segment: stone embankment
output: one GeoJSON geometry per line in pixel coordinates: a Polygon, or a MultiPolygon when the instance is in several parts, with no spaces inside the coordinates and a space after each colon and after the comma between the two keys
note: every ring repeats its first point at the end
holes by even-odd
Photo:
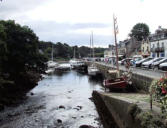
{"type": "MultiPolygon", "coordinates": [[[[132,70],[132,77],[131,79],[133,84],[136,89],[146,91],[144,92],[148,92],[149,90],[149,88],[151,84],[154,80],[158,78],[158,77],[151,76],[153,75],[151,74],[146,73],[148,72],[144,73],[140,73],[143,71],[137,72],[138,71],[133,72],[132,70]]],[[[113,70],[117,68],[110,66],[112,65],[106,65],[102,63],[95,63],[98,68],[105,77],[108,77],[109,74],[107,72],[110,68],[110,70],[114,69],[113,70]]],[[[126,72],[125,71],[125,69],[121,68],[120,69],[120,73],[126,72]]]]}
{"type": "Polygon", "coordinates": [[[160,116],[163,116],[158,113],[160,113],[160,109],[158,107],[154,106],[152,112],[150,109],[149,100],[149,96],[145,94],[135,94],[129,93],[131,94],[124,93],[126,94],[120,93],[110,93],[100,92],[94,91],[92,95],[93,95],[93,99],[100,117],[102,117],[101,118],[104,128],[166,128],[167,126],[165,120],[160,116]]]}
{"type": "MultiPolygon", "coordinates": [[[[92,95],[98,112],[101,118],[104,128],[166,128],[167,126],[165,121],[166,120],[162,118],[161,112],[159,107],[154,104],[151,112],[150,105],[150,97],[148,93],[149,89],[149,87],[154,80],[158,78],[159,77],[153,77],[150,75],[139,72],[132,72],[132,80],[133,84],[137,90],[142,90],[146,93],[145,94],[133,93],[116,93],[100,92],[94,91],[92,95]]],[[[116,68],[103,64],[99,63],[95,63],[98,68],[105,77],[109,77],[107,72],[109,69],[111,70],[116,68]]],[[[120,73],[122,73],[126,70],[120,69],[120,73]]]]}

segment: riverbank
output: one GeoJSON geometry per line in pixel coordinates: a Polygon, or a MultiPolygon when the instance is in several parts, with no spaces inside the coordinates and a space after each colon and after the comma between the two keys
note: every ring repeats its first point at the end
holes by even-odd
{"type": "Polygon", "coordinates": [[[39,73],[31,71],[29,71],[25,73],[19,75],[20,77],[14,81],[8,81],[10,80],[3,82],[2,83],[0,90],[0,111],[3,110],[4,110],[5,106],[11,106],[16,105],[20,103],[24,100],[25,100],[26,96],[26,93],[37,85],[37,82],[41,79],[41,75],[39,73]]]}
{"type": "Polygon", "coordinates": [[[84,128],[89,126],[91,128],[103,128],[94,104],[92,101],[91,96],[93,90],[102,90],[101,81],[99,81],[90,77],[86,74],[80,73],[73,70],[69,71],[60,72],[55,72],[50,75],[46,75],[46,77],[38,82],[38,85],[31,90],[27,94],[27,98],[23,102],[18,105],[14,107],[8,107],[3,111],[0,112],[0,128],[21,128],[25,127],[34,128],[63,128],[61,127],[68,128],[80,128],[78,127],[84,128]],[[33,95],[30,94],[33,93],[33,95]]]}

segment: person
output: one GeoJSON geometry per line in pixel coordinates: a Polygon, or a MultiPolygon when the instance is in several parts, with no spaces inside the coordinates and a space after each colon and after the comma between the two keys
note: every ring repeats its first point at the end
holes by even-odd
{"type": "Polygon", "coordinates": [[[130,60],[126,59],[125,63],[125,67],[128,71],[130,67],[130,60]]]}

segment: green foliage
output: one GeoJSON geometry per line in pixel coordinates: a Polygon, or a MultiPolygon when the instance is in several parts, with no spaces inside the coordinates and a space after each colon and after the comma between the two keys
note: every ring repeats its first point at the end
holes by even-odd
{"type": "Polygon", "coordinates": [[[129,33],[130,37],[134,37],[139,41],[140,41],[147,38],[148,37],[150,32],[149,33],[149,28],[147,24],[143,23],[137,23],[132,29],[130,35],[129,33]]]}
{"type": "MultiPolygon", "coordinates": [[[[58,42],[55,44],[51,42],[48,42],[40,41],[40,45],[39,47],[47,57],[49,60],[51,57],[52,45],[53,47],[54,59],[64,58],[65,59],[69,59],[73,57],[74,57],[74,48],[75,50],[75,56],[76,58],[85,57],[90,57],[90,51],[91,53],[91,57],[92,55],[92,49],[88,48],[90,47],[82,46],[81,47],[75,46],[69,46],[68,44],[64,43],[64,44],[60,42],[58,42]]],[[[104,52],[105,48],[94,48],[95,53],[95,57],[102,57],[104,56],[104,52]]]]}
{"type": "Polygon", "coordinates": [[[44,63],[46,60],[44,56],[39,53],[38,47],[39,43],[38,38],[34,32],[27,26],[21,26],[13,21],[12,20],[6,21],[2,21],[4,20],[0,21],[0,64],[1,74],[9,74],[10,78],[10,79],[14,79],[22,72],[26,72],[27,70],[31,70],[42,71],[45,66],[44,63]]]}
{"type": "Polygon", "coordinates": [[[156,102],[160,103],[161,107],[162,113],[166,113],[167,115],[167,78],[162,78],[159,80],[154,81],[150,87],[150,93],[152,94],[153,98],[156,102]]]}
{"type": "Polygon", "coordinates": [[[162,118],[158,115],[156,115],[151,112],[141,112],[141,113],[137,115],[137,117],[141,122],[141,124],[142,128],[166,128],[166,127],[163,123],[163,122],[162,118]]]}

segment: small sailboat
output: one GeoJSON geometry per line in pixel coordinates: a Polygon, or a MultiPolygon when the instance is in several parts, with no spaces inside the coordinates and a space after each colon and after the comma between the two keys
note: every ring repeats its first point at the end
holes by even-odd
{"type": "MultiPolygon", "coordinates": [[[[79,59],[76,59],[75,56],[75,49],[74,47],[74,51],[73,60],[72,58],[69,62],[71,66],[72,69],[75,69],[80,71],[84,71],[86,68],[86,66],[84,62],[79,59]]],[[[79,54],[79,56],[80,56],[80,55],[79,54]]]]}
{"type": "Polygon", "coordinates": [[[71,65],[68,63],[61,63],[63,64],[58,64],[60,65],[56,67],[55,70],[57,70],[66,71],[71,70],[71,65]]]}
{"type": "Polygon", "coordinates": [[[95,61],[94,57],[94,53],[93,40],[93,31],[90,37],[90,49],[92,50],[93,58],[92,57],[93,62],[92,65],[88,66],[88,75],[92,76],[96,76],[99,72],[98,68],[95,66],[94,61],[95,61]]]}
{"type": "Polygon", "coordinates": [[[120,77],[120,73],[118,61],[118,53],[117,44],[117,40],[116,36],[118,31],[117,29],[118,29],[116,25],[116,21],[117,22],[115,17],[113,17],[114,23],[114,34],[115,38],[116,58],[117,69],[115,70],[107,71],[112,74],[116,74],[115,76],[117,77],[113,77],[109,79],[107,79],[103,81],[103,84],[106,90],[107,87],[111,92],[113,89],[125,89],[129,86],[127,85],[131,85],[132,84],[131,79],[131,74],[130,70],[122,75],[120,77]]]}
{"type": "Polygon", "coordinates": [[[48,68],[53,68],[57,66],[58,64],[54,61],[53,60],[53,44],[52,46],[51,59],[51,60],[47,62],[48,68]]]}
{"type": "Polygon", "coordinates": [[[50,74],[54,72],[56,67],[59,65],[57,63],[53,61],[53,44],[52,46],[51,59],[51,60],[47,62],[48,69],[45,71],[45,73],[50,74]]]}

